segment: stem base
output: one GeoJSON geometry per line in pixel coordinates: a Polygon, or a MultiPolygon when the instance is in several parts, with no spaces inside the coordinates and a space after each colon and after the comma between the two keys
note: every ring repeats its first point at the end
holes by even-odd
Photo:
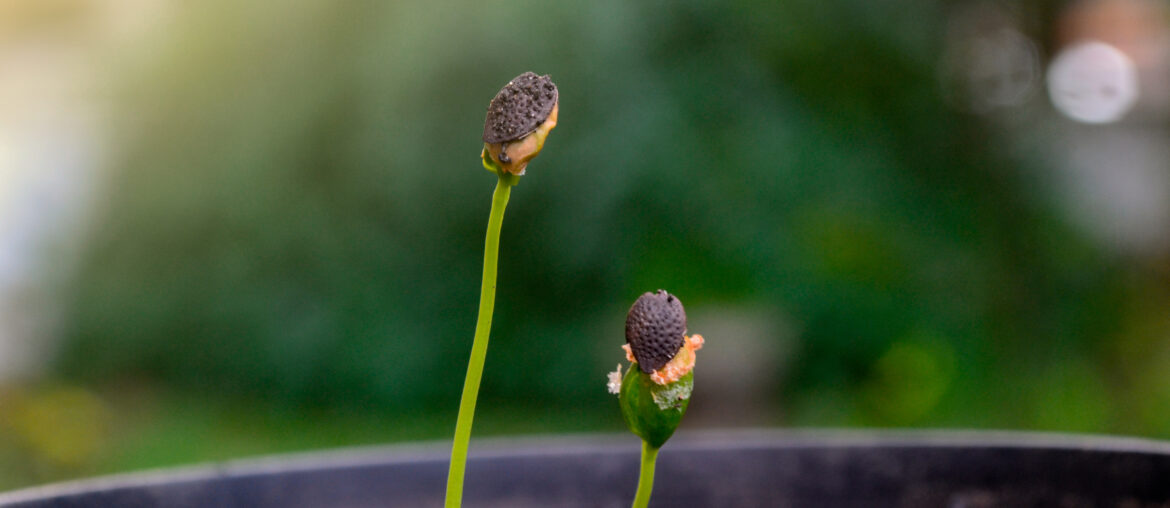
{"type": "Polygon", "coordinates": [[[656,460],[659,448],[651,446],[647,441],[642,441],[642,449],[639,481],[632,508],[646,508],[649,502],[653,486],[656,460]]]}
{"type": "Polygon", "coordinates": [[[511,187],[515,184],[517,177],[503,173],[498,173],[499,179],[493,195],[485,242],[484,260],[478,317],[457,419],[448,476],[445,506],[449,508],[458,508],[461,502],[469,443],[477,398],[487,353],[495,296],[499,240],[505,208],[509,200],[511,187]]]}

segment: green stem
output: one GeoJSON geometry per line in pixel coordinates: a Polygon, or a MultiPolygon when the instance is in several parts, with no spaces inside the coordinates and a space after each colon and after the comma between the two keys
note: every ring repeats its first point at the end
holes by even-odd
{"type": "Polygon", "coordinates": [[[641,465],[639,481],[632,508],[646,508],[649,502],[653,485],[656,459],[659,449],[651,446],[643,440],[642,445],[641,465]]]}
{"type": "Polygon", "coordinates": [[[476,402],[485,362],[494,306],[496,282],[499,239],[505,208],[508,202],[511,189],[518,177],[501,172],[493,196],[486,236],[479,311],[471,352],[458,414],[448,476],[445,507],[450,508],[460,507],[461,503],[465,469],[476,402]]]}

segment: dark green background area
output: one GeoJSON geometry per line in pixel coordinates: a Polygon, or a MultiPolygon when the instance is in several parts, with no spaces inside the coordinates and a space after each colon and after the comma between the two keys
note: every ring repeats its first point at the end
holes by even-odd
{"type": "MultiPolygon", "coordinates": [[[[1019,155],[1019,132],[947,105],[938,69],[950,2],[885,2],[327,2],[202,2],[186,5],[148,64],[120,70],[119,151],[109,195],[73,286],[56,374],[64,382],[89,387],[116,402],[126,386],[147,386],[178,406],[214,404],[206,428],[241,425],[270,436],[244,453],[383,440],[444,437],[451,431],[474,325],[484,232],[494,177],[479,166],[485,106],[501,85],[525,70],[551,75],[560,89],[560,123],[513,193],[503,229],[496,316],[480,403],[482,432],[620,431],[618,405],[604,390],[604,375],[619,359],[625,310],[641,292],[666,287],[691,310],[752,307],[783,315],[797,332],[790,358],[761,359],[791,365],[766,393],[760,425],[1015,428],[1170,435],[1170,374],[1165,374],[1166,263],[1133,261],[1089,241],[1057,211],[1039,173],[1047,160],[1019,155]],[[322,440],[302,434],[331,428],[322,440]]],[[[125,461],[134,467],[233,453],[206,449],[125,461]]],[[[1026,19],[1043,21],[1055,2],[1019,8],[1026,19]]],[[[1029,108],[1047,108],[1042,95],[1029,108]]]]}

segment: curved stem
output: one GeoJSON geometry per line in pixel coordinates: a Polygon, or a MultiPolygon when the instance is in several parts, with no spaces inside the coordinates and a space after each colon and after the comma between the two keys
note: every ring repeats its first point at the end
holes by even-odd
{"type": "Polygon", "coordinates": [[[486,356],[494,306],[496,281],[499,238],[505,209],[508,202],[511,188],[517,177],[502,173],[494,191],[486,235],[483,270],[478,318],[457,419],[448,477],[445,506],[449,508],[459,507],[461,502],[465,469],[475,407],[486,356]]]}
{"type": "Polygon", "coordinates": [[[651,446],[643,440],[642,445],[642,449],[640,473],[638,486],[632,506],[634,508],[646,508],[649,502],[653,485],[656,459],[659,449],[651,446]]]}

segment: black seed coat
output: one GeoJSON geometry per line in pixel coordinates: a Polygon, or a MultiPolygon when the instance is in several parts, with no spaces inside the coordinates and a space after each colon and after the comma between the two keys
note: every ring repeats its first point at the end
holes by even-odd
{"type": "Polygon", "coordinates": [[[487,143],[499,143],[515,141],[536,130],[550,115],[558,99],[558,89],[548,76],[538,76],[531,72],[525,72],[512,80],[493,98],[489,105],[484,127],[483,140],[487,143]]]}
{"type": "Polygon", "coordinates": [[[686,329],[686,314],[679,299],[661,289],[654,293],[644,293],[632,306],[627,316],[626,325],[626,339],[641,370],[647,374],[661,368],[675,356],[683,346],[686,329]]]}

